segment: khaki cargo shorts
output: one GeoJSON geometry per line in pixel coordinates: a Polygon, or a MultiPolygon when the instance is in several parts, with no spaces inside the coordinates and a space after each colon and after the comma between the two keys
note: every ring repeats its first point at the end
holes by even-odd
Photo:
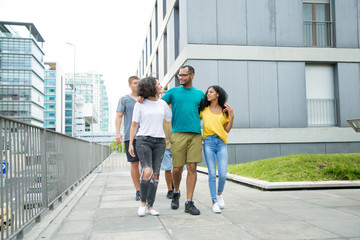
{"type": "Polygon", "coordinates": [[[171,139],[171,145],[172,159],[173,167],[181,167],[188,163],[198,163],[202,162],[202,138],[201,134],[195,133],[187,133],[177,132],[172,134],[171,139]]]}

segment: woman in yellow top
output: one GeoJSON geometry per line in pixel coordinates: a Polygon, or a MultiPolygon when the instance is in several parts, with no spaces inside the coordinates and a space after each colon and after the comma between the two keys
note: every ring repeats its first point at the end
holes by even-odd
{"type": "Polygon", "coordinates": [[[204,144],[203,146],[204,154],[208,169],[208,180],[211,198],[213,203],[212,210],[215,213],[221,213],[221,210],[225,205],[222,195],[226,181],[228,160],[227,141],[227,137],[232,127],[234,118],[233,109],[226,103],[227,99],[227,92],[219,86],[210,86],[205,93],[204,103],[200,111],[200,117],[203,121],[203,138],[204,144]],[[216,168],[215,155],[216,155],[218,167],[218,188],[216,192],[216,168]]]}

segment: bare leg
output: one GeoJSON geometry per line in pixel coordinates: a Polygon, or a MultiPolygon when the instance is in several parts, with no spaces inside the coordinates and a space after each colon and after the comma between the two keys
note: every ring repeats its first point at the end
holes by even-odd
{"type": "Polygon", "coordinates": [[[186,182],[187,194],[187,200],[192,200],[195,187],[197,179],[197,173],[196,169],[197,167],[197,163],[187,163],[187,178],[186,182]]]}
{"type": "Polygon", "coordinates": [[[166,172],[165,170],[165,180],[167,185],[168,191],[172,190],[172,175],[171,170],[167,170],[166,172]]]}
{"type": "Polygon", "coordinates": [[[131,162],[131,175],[135,189],[137,190],[135,191],[139,191],[140,189],[140,177],[139,166],[139,162],[131,162]]]}
{"type": "Polygon", "coordinates": [[[177,193],[179,191],[180,185],[181,180],[182,176],[183,167],[174,167],[173,170],[173,177],[174,189],[177,193]]]}

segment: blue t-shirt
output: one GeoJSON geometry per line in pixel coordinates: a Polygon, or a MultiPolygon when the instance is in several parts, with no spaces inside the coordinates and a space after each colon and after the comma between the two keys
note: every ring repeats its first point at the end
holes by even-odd
{"type": "Polygon", "coordinates": [[[182,86],[169,89],[162,98],[164,100],[168,103],[172,105],[172,132],[190,132],[197,133],[201,134],[201,129],[199,113],[199,107],[204,98],[204,93],[201,91],[193,87],[191,88],[185,88],[182,86]]]}

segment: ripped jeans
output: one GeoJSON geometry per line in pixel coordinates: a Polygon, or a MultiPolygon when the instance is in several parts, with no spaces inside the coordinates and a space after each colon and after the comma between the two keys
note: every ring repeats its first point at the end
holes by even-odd
{"type": "Polygon", "coordinates": [[[159,176],[157,179],[153,179],[154,174],[160,175],[160,168],[162,160],[165,150],[166,146],[164,138],[156,138],[148,136],[137,136],[136,147],[139,159],[141,164],[142,170],[140,184],[140,193],[142,202],[146,202],[148,207],[152,207],[154,203],[159,180],[159,176]],[[146,168],[152,168],[152,173],[149,179],[143,179],[143,173],[146,168]]]}

